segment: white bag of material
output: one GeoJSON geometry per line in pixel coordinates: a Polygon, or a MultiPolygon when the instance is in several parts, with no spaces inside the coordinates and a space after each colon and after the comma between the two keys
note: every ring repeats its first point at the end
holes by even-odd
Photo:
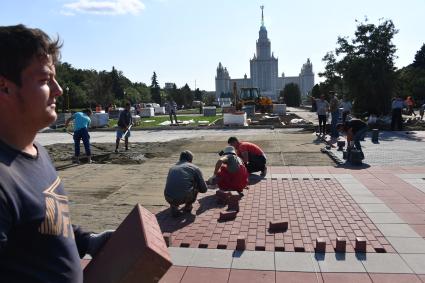
{"type": "Polygon", "coordinates": [[[245,112],[241,113],[224,113],[223,116],[223,124],[226,125],[233,125],[248,126],[247,121],[247,116],[245,112]]]}

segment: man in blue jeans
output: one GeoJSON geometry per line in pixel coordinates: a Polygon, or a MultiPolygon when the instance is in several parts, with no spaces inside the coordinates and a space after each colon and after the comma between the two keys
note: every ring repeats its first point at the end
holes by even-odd
{"type": "Polygon", "coordinates": [[[329,110],[331,114],[331,138],[335,139],[338,138],[337,123],[338,123],[339,115],[339,102],[334,92],[330,91],[332,92],[329,92],[330,97],[330,101],[329,110]]]}
{"type": "Polygon", "coordinates": [[[87,158],[88,158],[88,163],[91,163],[90,137],[88,132],[88,128],[91,122],[90,116],[92,115],[92,111],[90,109],[86,109],[82,112],[76,112],[67,120],[65,124],[66,129],[71,120],[75,120],[74,125],[74,132],[73,136],[75,153],[73,162],[79,164],[80,146],[80,140],[84,141],[83,142],[87,158]]]}
{"type": "Polygon", "coordinates": [[[349,146],[351,141],[353,141],[356,149],[362,152],[360,141],[364,138],[365,134],[367,133],[368,127],[366,123],[358,119],[353,119],[349,121],[348,121],[344,124],[338,124],[337,127],[338,131],[343,132],[345,132],[347,136],[347,146],[349,146]]]}

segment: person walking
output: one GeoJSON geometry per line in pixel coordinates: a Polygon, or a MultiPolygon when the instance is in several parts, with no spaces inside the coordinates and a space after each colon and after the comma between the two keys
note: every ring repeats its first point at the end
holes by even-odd
{"type": "Polygon", "coordinates": [[[86,253],[94,257],[110,237],[114,231],[106,231],[99,234],[84,231],[71,223],[68,199],[61,179],[58,175],[45,148],[35,140],[38,131],[50,125],[57,119],[56,108],[56,100],[63,92],[56,79],[55,65],[58,61],[61,44],[58,40],[52,41],[48,35],[39,29],[28,28],[22,25],[0,27],[0,207],[0,282],[16,283],[25,282],[46,282],[83,283],[83,273],[80,260],[86,253]]]}
{"type": "Polygon", "coordinates": [[[175,124],[175,125],[179,125],[178,122],[176,114],[177,110],[177,106],[176,102],[172,99],[170,98],[169,102],[168,103],[169,112],[169,116],[171,124],[172,126],[173,122],[173,118],[174,116],[175,124]]]}
{"type": "Polygon", "coordinates": [[[179,161],[173,166],[169,170],[164,191],[165,200],[170,204],[171,212],[172,216],[177,217],[186,212],[191,212],[195,201],[199,192],[204,193],[208,190],[207,185],[204,180],[201,170],[197,166],[192,163],[193,159],[193,155],[191,151],[186,150],[180,153],[179,161]],[[179,206],[184,204],[183,210],[179,210],[179,206]]]}
{"type": "Polygon", "coordinates": [[[325,96],[322,94],[320,97],[320,99],[316,99],[316,106],[319,123],[319,137],[322,133],[324,137],[326,134],[327,112],[328,114],[329,108],[329,103],[325,100],[325,96]]]}
{"type": "Polygon", "coordinates": [[[332,90],[330,93],[329,91],[330,97],[330,101],[329,110],[331,114],[331,138],[335,139],[338,138],[337,123],[338,123],[339,115],[339,102],[334,92],[332,90]]]}
{"type": "Polygon", "coordinates": [[[416,115],[414,111],[414,107],[415,103],[412,97],[410,96],[409,95],[405,101],[405,104],[407,108],[407,113],[408,115],[412,115],[412,113],[415,117],[416,115]]]}
{"type": "Polygon", "coordinates": [[[91,109],[86,109],[82,112],[78,112],[74,113],[71,117],[66,120],[65,125],[65,129],[69,126],[70,121],[74,120],[74,131],[73,135],[74,145],[74,155],[73,162],[78,164],[80,163],[79,159],[80,151],[80,141],[82,139],[85,150],[86,155],[88,159],[88,163],[92,162],[91,158],[90,141],[90,136],[88,131],[88,127],[90,126],[91,121],[90,117],[92,113],[91,109]]]}
{"type": "Polygon", "coordinates": [[[391,129],[393,131],[395,130],[402,131],[403,125],[402,113],[402,109],[405,108],[405,104],[401,97],[397,96],[392,102],[392,110],[391,129]]]}
{"type": "Polygon", "coordinates": [[[132,116],[130,110],[131,107],[129,102],[128,101],[125,105],[125,109],[119,113],[118,126],[116,133],[116,144],[115,153],[119,153],[119,145],[120,141],[124,136],[125,145],[125,149],[127,152],[128,148],[129,138],[131,134],[130,127],[131,129],[132,123],[132,116]]]}

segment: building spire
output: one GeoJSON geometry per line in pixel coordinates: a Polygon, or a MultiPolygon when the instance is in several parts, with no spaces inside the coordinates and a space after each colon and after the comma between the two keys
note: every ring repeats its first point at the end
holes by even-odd
{"type": "Polygon", "coordinates": [[[261,5],[260,7],[262,11],[261,14],[261,26],[264,26],[264,17],[263,13],[264,5],[261,5]]]}

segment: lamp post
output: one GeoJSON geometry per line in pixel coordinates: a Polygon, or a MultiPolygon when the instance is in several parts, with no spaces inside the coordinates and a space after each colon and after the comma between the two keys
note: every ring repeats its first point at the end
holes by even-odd
{"type": "Polygon", "coordinates": [[[67,85],[66,89],[67,93],[67,105],[68,113],[70,111],[69,106],[70,108],[69,95],[69,88],[67,85]]]}

